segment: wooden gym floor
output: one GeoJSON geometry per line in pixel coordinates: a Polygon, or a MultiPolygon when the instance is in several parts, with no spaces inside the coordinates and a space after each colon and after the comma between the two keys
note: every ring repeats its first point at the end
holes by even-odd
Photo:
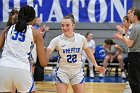
{"type": "MultiPolygon", "coordinates": [[[[84,93],[123,93],[125,86],[125,84],[123,83],[104,83],[90,82],[86,82],[85,85],[85,90],[86,92],[84,93]]],[[[36,93],[56,93],[55,84],[54,82],[48,82],[44,81],[42,82],[36,82],[36,93]]],[[[74,93],[72,91],[72,87],[71,89],[70,85],[67,93],[74,93]]]]}
{"type": "MultiPolygon", "coordinates": [[[[111,73],[113,76],[105,77],[102,79],[99,78],[97,74],[96,77],[93,79],[90,78],[86,76],[85,79],[85,93],[131,93],[129,88],[128,91],[124,92],[126,90],[125,86],[126,88],[125,80],[123,80],[120,76],[120,72],[119,70],[119,75],[118,77],[114,77],[114,72],[113,70],[113,73],[111,73]]],[[[45,72],[45,77],[44,75],[45,80],[41,82],[36,82],[36,93],[56,93],[55,84],[54,79],[53,81],[52,70],[50,70],[50,72],[48,68],[45,72]]],[[[71,86],[70,85],[67,93],[73,93],[71,86]]]]}

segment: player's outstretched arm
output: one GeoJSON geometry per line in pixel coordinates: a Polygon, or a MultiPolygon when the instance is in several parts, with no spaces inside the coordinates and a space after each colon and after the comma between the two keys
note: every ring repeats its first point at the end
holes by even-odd
{"type": "Polygon", "coordinates": [[[53,52],[52,49],[48,48],[44,49],[46,50],[47,61],[49,62],[52,52],[53,52]]]}
{"type": "Polygon", "coordinates": [[[46,56],[46,54],[44,46],[43,38],[41,34],[34,29],[33,28],[34,42],[36,43],[37,53],[39,60],[39,61],[42,67],[43,66],[47,66],[48,62],[46,56]]]}
{"type": "Polygon", "coordinates": [[[87,56],[91,61],[95,67],[95,69],[101,73],[102,74],[104,74],[105,70],[105,68],[97,65],[95,58],[92,53],[91,51],[88,47],[85,49],[84,50],[87,56]]]}
{"type": "Polygon", "coordinates": [[[7,29],[8,31],[8,27],[6,27],[0,34],[0,49],[3,48],[5,40],[6,34],[7,29]]]}

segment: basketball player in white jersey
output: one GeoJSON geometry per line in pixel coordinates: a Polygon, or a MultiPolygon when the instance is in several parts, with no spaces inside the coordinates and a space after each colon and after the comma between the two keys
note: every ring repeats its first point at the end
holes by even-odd
{"type": "Polygon", "coordinates": [[[18,91],[18,92],[25,93],[31,93],[33,89],[34,85],[34,81],[32,75],[32,68],[31,70],[32,65],[35,60],[36,56],[34,56],[33,54],[37,55],[36,54],[37,51],[37,53],[42,66],[46,66],[48,62],[45,55],[45,50],[43,44],[43,39],[39,32],[35,31],[32,27],[32,26],[34,23],[35,15],[35,11],[33,7],[29,6],[26,6],[21,8],[18,15],[18,19],[17,23],[13,25],[8,29],[3,31],[0,35],[0,48],[3,48],[2,58],[0,60],[0,92],[2,93],[6,92],[10,93],[12,90],[12,86],[14,85],[18,91]]]}
{"type": "MultiPolygon", "coordinates": [[[[85,36],[87,40],[88,46],[90,49],[93,55],[94,55],[95,49],[96,45],[95,47],[95,41],[93,39],[93,33],[89,32],[87,32],[85,36]]],[[[85,64],[86,58],[88,60],[89,74],[89,75],[92,79],[94,77],[93,66],[92,62],[90,61],[85,52],[83,52],[82,59],[82,60],[85,64]]]]}
{"type": "Polygon", "coordinates": [[[79,34],[74,32],[75,24],[74,18],[73,15],[67,15],[62,19],[61,26],[63,34],[60,35],[56,37],[52,40],[47,48],[47,55],[48,59],[50,58],[50,54],[56,49],[59,53],[58,67],[56,71],[56,87],[57,93],[67,93],[67,91],[69,83],[71,84],[73,89],[74,93],[85,93],[84,88],[84,73],[82,67],[83,62],[81,61],[82,55],[83,50],[84,50],[86,54],[91,61],[94,65],[96,69],[102,73],[104,73],[105,69],[100,66],[98,66],[92,53],[87,44],[87,41],[85,37],[79,34]]]}

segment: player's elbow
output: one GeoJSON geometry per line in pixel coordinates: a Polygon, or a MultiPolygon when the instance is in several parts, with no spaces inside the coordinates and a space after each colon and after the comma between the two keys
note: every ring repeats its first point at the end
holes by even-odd
{"type": "Polygon", "coordinates": [[[44,67],[48,65],[48,61],[46,57],[44,55],[44,58],[40,60],[40,65],[44,67]]]}
{"type": "Polygon", "coordinates": [[[3,45],[0,45],[0,49],[4,48],[3,47],[3,45]]]}
{"type": "Polygon", "coordinates": [[[39,64],[42,64],[40,65],[44,67],[48,65],[48,61],[43,61],[39,64]]]}
{"type": "Polygon", "coordinates": [[[128,43],[127,45],[128,47],[132,47],[133,43],[128,43]]]}

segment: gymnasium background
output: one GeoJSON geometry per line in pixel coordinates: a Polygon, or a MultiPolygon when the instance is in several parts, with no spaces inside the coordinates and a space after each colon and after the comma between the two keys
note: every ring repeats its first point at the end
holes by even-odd
{"type": "MultiPolygon", "coordinates": [[[[41,18],[42,22],[47,25],[50,26],[50,31],[48,32],[47,33],[44,40],[45,45],[46,47],[49,43],[51,39],[60,34],[61,34],[60,24],[62,17],[68,14],[73,14],[75,18],[76,22],[76,27],[75,32],[81,33],[81,34],[85,35],[85,33],[89,31],[94,33],[94,39],[96,43],[96,45],[102,45],[104,39],[108,38],[112,38],[112,36],[115,32],[116,30],[115,26],[117,25],[115,24],[121,24],[123,16],[127,15],[127,11],[133,6],[140,8],[139,3],[140,5],[140,0],[0,0],[0,32],[5,26],[5,22],[7,22],[9,13],[12,9],[13,8],[19,8],[26,5],[30,5],[34,7],[36,11],[36,16],[41,18]]],[[[126,46],[119,41],[116,40],[114,41],[125,47],[126,46]]]]}

